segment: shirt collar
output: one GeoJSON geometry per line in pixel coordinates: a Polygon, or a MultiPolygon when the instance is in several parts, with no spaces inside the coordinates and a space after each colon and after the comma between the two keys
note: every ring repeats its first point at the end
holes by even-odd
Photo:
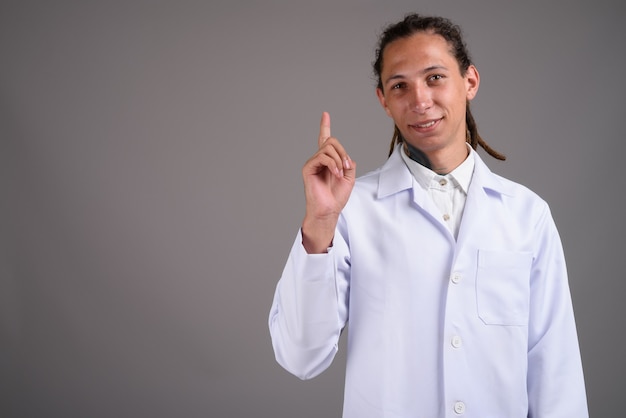
{"type": "Polygon", "coordinates": [[[441,175],[420,164],[408,157],[402,146],[401,155],[403,160],[418,183],[424,189],[428,189],[432,181],[438,177],[443,177],[447,178],[459,186],[460,186],[464,193],[467,194],[472,177],[475,165],[475,161],[474,154],[469,144],[465,144],[468,148],[468,157],[457,167],[453,171],[446,175],[441,175]]]}
{"type": "MultiPolygon", "coordinates": [[[[415,179],[402,157],[404,153],[402,144],[398,144],[384,165],[370,174],[378,176],[377,198],[381,199],[404,190],[412,188],[415,179]]],[[[471,177],[471,188],[480,188],[493,193],[514,196],[516,188],[515,183],[510,182],[491,172],[476,150],[470,149],[474,159],[474,168],[471,177]]]]}

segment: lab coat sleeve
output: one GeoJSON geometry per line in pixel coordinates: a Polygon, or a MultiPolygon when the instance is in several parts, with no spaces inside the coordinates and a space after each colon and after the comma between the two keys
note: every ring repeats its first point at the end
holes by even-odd
{"type": "Polygon", "coordinates": [[[531,279],[531,290],[529,328],[528,367],[529,418],[588,418],[588,413],[583,372],[563,250],[557,230],[547,205],[537,225],[536,233],[537,243],[531,279]]]}
{"type": "Polygon", "coordinates": [[[302,236],[300,231],[294,243],[281,277],[277,285],[269,317],[269,325],[273,348],[278,363],[291,373],[302,379],[309,379],[318,375],[330,365],[338,349],[338,341],[342,330],[347,320],[347,310],[349,271],[349,258],[345,242],[337,232],[333,244],[327,254],[307,254],[302,245],[302,236]]]}

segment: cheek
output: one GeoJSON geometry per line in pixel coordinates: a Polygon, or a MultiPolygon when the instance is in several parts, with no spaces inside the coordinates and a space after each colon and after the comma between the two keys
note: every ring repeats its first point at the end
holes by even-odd
{"type": "Polygon", "coordinates": [[[407,100],[403,97],[395,97],[389,101],[387,106],[394,115],[400,116],[407,111],[410,106],[407,100]]]}
{"type": "Polygon", "coordinates": [[[397,100],[393,100],[395,99],[388,96],[384,103],[382,103],[384,109],[388,116],[395,118],[395,116],[399,114],[399,108],[397,100]]]}
{"type": "Polygon", "coordinates": [[[399,105],[397,102],[394,107],[390,108],[389,109],[388,114],[394,121],[397,125],[401,125],[402,121],[406,119],[407,111],[405,106],[399,105]]]}
{"type": "Polygon", "coordinates": [[[445,103],[445,106],[454,111],[459,111],[465,108],[467,99],[466,92],[463,90],[453,91],[449,91],[443,96],[441,96],[441,103],[445,103]]]}

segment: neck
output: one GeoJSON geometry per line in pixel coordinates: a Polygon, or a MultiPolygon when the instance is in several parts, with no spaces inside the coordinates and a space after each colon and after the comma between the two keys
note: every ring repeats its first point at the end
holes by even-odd
{"type": "Polygon", "coordinates": [[[403,140],[405,153],[413,160],[431,170],[439,174],[444,175],[449,173],[457,167],[467,158],[469,151],[466,144],[464,142],[462,151],[459,152],[445,153],[443,151],[430,153],[428,155],[424,152],[403,140]]]}
{"type": "Polygon", "coordinates": [[[411,159],[422,165],[427,168],[433,170],[432,165],[427,155],[417,148],[408,143],[409,142],[404,141],[404,150],[409,157],[411,159]]]}

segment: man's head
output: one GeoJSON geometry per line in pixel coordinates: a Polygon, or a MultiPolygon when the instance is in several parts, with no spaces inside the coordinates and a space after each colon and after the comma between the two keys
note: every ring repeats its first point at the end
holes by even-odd
{"type": "Polygon", "coordinates": [[[479,144],[491,155],[504,161],[505,157],[491,149],[481,138],[469,108],[469,102],[477,93],[479,82],[478,72],[472,63],[459,27],[446,18],[409,14],[401,21],[387,27],[380,37],[373,66],[377,82],[377,94],[383,107],[396,124],[391,146],[390,155],[396,143],[407,142],[424,152],[455,143],[457,150],[466,140],[475,149],[479,144]]]}

